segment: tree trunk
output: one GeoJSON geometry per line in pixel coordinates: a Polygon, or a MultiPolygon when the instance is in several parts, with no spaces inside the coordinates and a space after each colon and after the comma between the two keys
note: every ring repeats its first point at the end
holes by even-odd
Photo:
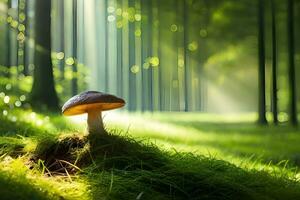
{"type": "Polygon", "coordinates": [[[157,5],[158,27],[158,38],[157,36],[158,44],[158,57],[159,61],[158,70],[158,76],[159,94],[159,111],[164,111],[165,109],[165,102],[164,100],[165,90],[163,82],[163,78],[162,59],[162,49],[161,45],[162,37],[162,29],[164,28],[162,24],[162,10],[159,5],[159,0],[158,1],[157,5]]]}
{"type": "Polygon", "coordinates": [[[60,80],[64,80],[65,78],[65,45],[65,17],[64,13],[65,7],[65,2],[64,0],[60,0],[59,2],[60,10],[59,9],[61,18],[60,25],[60,43],[60,50],[63,54],[63,56],[60,61],[60,68],[59,66],[60,72],[60,80]]]}
{"type": "MultiPolygon", "coordinates": [[[[6,76],[9,77],[10,77],[11,58],[11,24],[9,23],[7,23],[6,30],[7,49],[5,50],[7,50],[6,57],[6,63],[7,71],[6,76]]],[[[10,15],[9,14],[9,11],[11,7],[11,0],[8,0],[7,3],[7,19],[10,15]]]]}
{"type": "Polygon", "coordinates": [[[51,0],[36,0],[35,5],[35,20],[36,18],[35,27],[35,57],[34,62],[35,66],[34,71],[34,79],[30,99],[34,107],[38,108],[45,107],[54,110],[58,109],[58,98],[55,89],[53,73],[51,57],[51,16],[50,18],[51,10],[51,0]]]}
{"type": "MultiPolygon", "coordinates": [[[[118,85],[117,90],[117,94],[122,97],[123,97],[123,92],[122,88],[123,82],[123,44],[123,30],[122,30],[124,25],[123,22],[123,18],[121,15],[117,15],[117,70],[117,81],[118,85]]],[[[118,0],[117,3],[117,7],[121,9],[122,9],[123,5],[123,0],[118,0]]]]}
{"type": "Polygon", "coordinates": [[[183,21],[184,31],[183,35],[184,49],[184,87],[184,100],[185,104],[184,108],[185,112],[189,111],[189,81],[188,58],[188,33],[189,35],[188,25],[189,21],[188,16],[189,9],[188,11],[188,4],[187,0],[184,0],[183,3],[184,3],[183,10],[183,21]]]}
{"type": "Polygon", "coordinates": [[[173,73],[172,77],[173,77],[171,86],[173,91],[172,92],[172,105],[171,110],[174,111],[180,111],[180,94],[179,89],[180,91],[179,82],[179,71],[178,73],[179,66],[178,61],[180,58],[180,47],[181,43],[180,36],[178,28],[180,23],[180,15],[177,14],[180,13],[180,9],[181,3],[180,5],[180,0],[175,0],[174,6],[174,10],[177,11],[174,13],[176,17],[175,18],[175,24],[177,23],[177,29],[174,33],[174,49],[176,52],[176,63],[174,71],[173,69],[173,73]],[[175,86],[173,85],[176,84],[175,86]],[[175,84],[174,82],[175,80],[175,84]]]}
{"type": "Polygon", "coordinates": [[[141,38],[141,45],[142,43],[141,53],[142,65],[141,63],[142,83],[142,112],[149,110],[149,106],[148,108],[149,102],[149,85],[150,81],[149,78],[149,74],[151,69],[148,67],[147,69],[144,67],[148,56],[149,56],[148,47],[149,42],[148,44],[149,37],[148,33],[149,33],[148,29],[149,27],[148,25],[149,21],[148,16],[149,18],[149,9],[148,4],[149,0],[141,0],[141,13],[142,17],[141,22],[141,33],[142,31],[141,38]]]}
{"type": "Polygon", "coordinates": [[[78,81],[77,77],[78,71],[77,66],[78,62],[77,49],[77,0],[73,0],[73,55],[74,63],[72,67],[73,74],[72,79],[72,96],[75,96],[78,92],[78,81]]]}
{"type": "Polygon", "coordinates": [[[109,39],[109,33],[108,28],[109,30],[108,21],[108,10],[109,0],[105,0],[104,2],[105,8],[105,28],[104,26],[105,32],[105,67],[104,65],[105,71],[105,92],[109,92],[109,50],[110,46],[109,39]]]}
{"type": "Polygon", "coordinates": [[[21,7],[22,2],[23,1],[19,0],[17,2],[17,16],[18,26],[16,30],[17,36],[17,57],[16,64],[18,75],[19,76],[22,72],[23,74],[23,69],[21,72],[19,67],[23,65],[23,42],[20,36],[22,35],[22,33],[19,29],[19,25],[23,23],[21,22],[20,18],[20,15],[22,11],[22,5],[21,7]],[[22,51],[22,55],[21,53],[22,51]]]}
{"type": "Polygon", "coordinates": [[[294,0],[288,0],[288,15],[287,19],[288,31],[288,59],[289,65],[288,72],[289,70],[289,75],[290,103],[290,120],[293,125],[297,125],[298,122],[297,117],[297,102],[296,87],[295,66],[295,50],[294,41],[295,43],[294,36],[294,0]]]}
{"type": "MultiPolygon", "coordinates": [[[[151,57],[152,57],[153,51],[153,14],[153,7],[152,0],[148,0],[148,5],[147,3],[149,13],[148,16],[148,59],[151,57]]],[[[151,65],[149,60],[148,60],[149,64],[149,110],[152,111],[154,110],[153,99],[153,68],[151,65]]]]}
{"type": "Polygon", "coordinates": [[[276,24],[276,13],[275,4],[274,0],[271,0],[272,26],[272,106],[273,118],[274,124],[278,124],[278,112],[277,89],[278,91],[277,84],[277,43],[276,24]]]}
{"type": "Polygon", "coordinates": [[[258,0],[258,51],[259,66],[258,71],[258,92],[259,90],[258,99],[258,123],[263,125],[267,124],[266,115],[266,111],[265,98],[266,100],[265,93],[265,46],[264,25],[264,0],[258,0]]]}
{"type": "MultiPolygon", "coordinates": [[[[128,104],[129,103],[128,107],[130,111],[135,111],[136,109],[136,75],[134,72],[133,67],[135,64],[135,22],[134,20],[130,21],[129,19],[129,69],[129,100],[128,104]]],[[[135,8],[135,0],[129,0],[128,3],[129,8],[135,8]]]]}
{"type": "Polygon", "coordinates": [[[29,51],[28,53],[29,47],[28,48],[29,38],[29,23],[28,19],[29,9],[29,4],[30,0],[27,0],[23,3],[25,3],[24,14],[25,12],[25,21],[23,23],[25,27],[25,29],[24,33],[25,39],[23,43],[24,48],[23,59],[23,74],[26,76],[30,75],[29,74],[29,51]]]}

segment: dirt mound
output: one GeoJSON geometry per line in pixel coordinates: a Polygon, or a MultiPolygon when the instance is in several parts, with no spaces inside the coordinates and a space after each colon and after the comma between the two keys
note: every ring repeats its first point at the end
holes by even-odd
{"type": "Polygon", "coordinates": [[[49,144],[43,142],[38,145],[36,152],[34,156],[32,156],[31,161],[38,163],[40,167],[44,168],[45,173],[51,175],[64,175],[73,174],[80,170],[80,168],[83,162],[81,162],[83,157],[89,150],[89,143],[87,137],[82,137],[75,135],[71,136],[58,138],[56,141],[54,141],[49,144]]]}

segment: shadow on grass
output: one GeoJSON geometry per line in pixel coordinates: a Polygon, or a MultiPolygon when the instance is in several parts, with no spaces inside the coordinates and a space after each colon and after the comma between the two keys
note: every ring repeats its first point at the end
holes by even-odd
{"type": "MultiPolygon", "coordinates": [[[[146,144],[128,137],[111,135],[104,135],[92,140],[82,139],[85,143],[78,147],[78,139],[66,139],[60,140],[49,148],[44,149],[39,155],[50,155],[55,155],[63,151],[57,151],[62,143],[66,153],[65,157],[71,158],[70,155],[73,155],[73,160],[68,159],[68,163],[77,164],[81,169],[79,175],[83,178],[87,179],[91,187],[91,191],[94,199],[98,199],[102,197],[109,199],[284,199],[300,199],[300,185],[296,182],[285,178],[283,173],[276,177],[270,176],[267,172],[257,171],[247,171],[221,160],[177,152],[171,153],[160,150],[155,146],[151,144],[146,144]],[[78,148],[85,149],[78,154],[78,148]],[[72,146],[73,141],[77,144],[72,146]],[[87,144],[89,149],[86,151],[87,144]]],[[[60,154],[59,161],[64,157],[60,154]]]]}

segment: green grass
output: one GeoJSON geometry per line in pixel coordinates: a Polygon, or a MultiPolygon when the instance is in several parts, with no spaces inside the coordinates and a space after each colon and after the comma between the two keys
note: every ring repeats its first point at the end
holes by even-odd
{"type": "MultiPolygon", "coordinates": [[[[259,127],[254,124],[255,115],[233,116],[209,115],[193,113],[129,114],[106,114],[105,123],[111,135],[99,137],[95,143],[85,143],[80,149],[71,145],[75,137],[83,137],[85,125],[82,120],[66,118],[54,113],[38,113],[24,109],[11,109],[1,100],[0,110],[0,188],[1,199],[300,199],[299,173],[297,169],[299,165],[300,139],[300,131],[285,125],[277,127],[259,127]],[[69,161],[74,161],[79,168],[76,173],[70,173],[63,176],[54,176],[54,172],[48,170],[47,156],[58,156],[53,152],[63,145],[67,145],[60,157],[69,154],[73,156],[69,161]],[[2,110],[8,110],[8,114],[3,117],[2,110]],[[34,156],[40,159],[31,160],[34,156]]],[[[10,99],[18,99],[17,96],[10,99]]]]}
{"type": "Polygon", "coordinates": [[[300,156],[299,152],[300,148],[298,144],[300,140],[300,132],[299,128],[294,128],[284,124],[277,126],[271,125],[267,127],[259,126],[255,123],[256,116],[252,114],[246,115],[220,115],[189,113],[165,113],[161,114],[157,113],[155,114],[137,115],[120,115],[107,117],[107,121],[114,127],[120,129],[129,129],[130,133],[138,137],[149,138],[157,144],[171,150],[174,149],[182,151],[187,151],[202,155],[213,156],[220,159],[224,159],[235,164],[241,163],[245,164],[254,162],[267,165],[271,162],[273,167],[276,164],[285,165],[288,161],[288,166],[292,168],[296,167],[300,165],[300,156]],[[244,162],[251,158],[252,162],[244,162]],[[118,120],[118,123],[113,122],[118,120]]]}

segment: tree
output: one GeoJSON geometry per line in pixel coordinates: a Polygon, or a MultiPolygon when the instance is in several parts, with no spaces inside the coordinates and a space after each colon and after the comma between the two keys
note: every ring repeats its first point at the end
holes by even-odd
{"type": "MultiPolygon", "coordinates": [[[[11,58],[11,24],[9,23],[7,23],[6,32],[7,51],[6,56],[6,63],[7,71],[6,76],[9,77],[10,75],[11,58]]],[[[11,0],[8,0],[7,3],[7,20],[10,15],[9,14],[9,13],[11,6],[11,0]]]]}
{"type": "Polygon", "coordinates": [[[37,0],[35,3],[35,53],[34,66],[35,64],[34,73],[34,79],[30,97],[31,102],[34,107],[41,107],[41,105],[45,106],[50,109],[54,110],[58,108],[59,101],[55,90],[53,73],[51,57],[51,17],[51,0],[37,0]]]}
{"type": "MultiPolygon", "coordinates": [[[[21,28],[23,25],[24,27],[24,19],[23,17],[25,5],[25,1],[21,0],[18,0],[17,18],[18,22],[17,34],[17,70],[19,71],[20,66],[24,66],[24,41],[25,37],[24,32],[21,28]]],[[[18,73],[23,73],[25,76],[25,73],[24,69],[18,73]]]]}
{"type": "Polygon", "coordinates": [[[159,95],[158,93],[159,99],[159,111],[161,111],[165,110],[164,96],[165,94],[163,80],[163,76],[162,53],[162,46],[161,44],[163,35],[162,34],[162,29],[164,28],[162,24],[163,22],[162,18],[162,14],[163,10],[162,9],[162,5],[161,7],[158,0],[157,3],[157,16],[159,21],[158,22],[158,31],[157,40],[159,45],[158,46],[158,57],[159,61],[158,70],[158,77],[159,95]]]}
{"type": "Polygon", "coordinates": [[[77,0],[73,0],[73,35],[73,58],[74,60],[72,68],[73,73],[72,82],[72,94],[73,96],[77,94],[78,93],[77,72],[78,71],[77,66],[78,62],[77,49],[77,0]]]}
{"type": "Polygon", "coordinates": [[[258,72],[258,93],[259,91],[258,98],[258,115],[259,113],[258,123],[263,125],[267,124],[266,115],[266,107],[265,102],[266,98],[265,93],[265,46],[264,25],[264,0],[258,0],[258,57],[259,61],[258,72]]]}
{"type": "Polygon", "coordinates": [[[188,85],[189,81],[188,66],[188,32],[189,34],[188,28],[189,18],[188,20],[189,15],[188,14],[189,10],[188,8],[188,4],[187,0],[184,0],[183,3],[183,18],[184,34],[183,32],[184,52],[183,54],[184,58],[184,90],[185,96],[184,94],[185,104],[185,111],[186,113],[189,109],[188,105],[189,93],[189,89],[188,85]]]}
{"type": "Polygon", "coordinates": [[[152,1],[146,0],[142,0],[141,3],[141,11],[142,15],[141,20],[141,32],[144,34],[141,34],[142,47],[141,50],[142,66],[141,64],[142,82],[142,111],[145,111],[150,110],[150,100],[151,102],[150,95],[150,84],[152,84],[151,80],[150,79],[150,74],[152,70],[149,66],[145,67],[147,64],[147,58],[151,55],[150,48],[151,44],[149,40],[151,41],[151,36],[150,32],[152,24],[149,24],[150,20],[150,10],[152,9],[151,2],[152,1]]]}
{"type": "Polygon", "coordinates": [[[105,92],[109,92],[109,56],[108,58],[109,52],[109,40],[108,23],[108,7],[109,3],[108,0],[106,0],[104,1],[105,9],[105,28],[104,26],[105,32],[105,92]]]}
{"type": "MultiPolygon", "coordinates": [[[[123,91],[121,86],[123,82],[123,50],[123,42],[122,44],[123,36],[123,27],[124,25],[123,18],[120,13],[118,16],[117,14],[117,66],[118,70],[117,75],[117,83],[120,87],[117,88],[117,93],[119,96],[123,96],[123,91]]],[[[123,5],[123,0],[118,0],[117,3],[117,5],[118,9],[122,9],[123,5]]]]}
{"type": "Polygon", "coordinates": [[[60,69],[60,79],[63,80],[64,80],[65,68],[65,17],[64,13],[65,5],[65,1],[61,1],[61,0],[59,2],[59,13],[61,17],[60,20],[60,33],[59,31],[60,37],[60,51],[64,53],[62,58],[61,58],[59,67],[60,69]]]}
{"type": "Polygon", "coordinates": [[[276,13],[275,4],[274,0],[271,0],[271,5],[272,23],[272,105],[273,119],[275,124],[278,124],[278,104],[277,97],[278,99],[277,92],[278,88],[277,87],[277,45],[276,22],[276,13]]]}
{"type": "Polygon", "coordinates": [[[24,23],[25,28],[24,33],[25,39],[23,43],[24,48],[23,61],[23,74],[26,76],[30,75],[29,74],[29,59],[28,52],[27,52],[29,49],[29,25],[28,21],[29,15],[29,5],[30,1],[29,0],[25,0],[27,1],[24,1],[25,6],[24,9],[25,18],[23,23],[24,23]]]}
{"type": "MultiPolygon", "coordinates": [[[[148,13],[149,11],[148,18],[148,25],[147,29],[148,39],[148,59],[152,56],[153,50],[152,46],[153,44],[153,13],[152,0],[148,0],[148,5],[147,3],[148,9],[148,13]]],[[[152,111],[153,111],[153,74],[153,67],[150,66],[150,62],[149,64],[149,110],[152,111]]],[[[149,60],[148,61],[149,63],[149,60]]]]}
{"type": "Polygon", "coordinates": [[[129,18],[130,16],[129,23],[129,39],[128,37],[129,43],[129,69],[130,67],[129,74],[129,94],[128,109],[131,111],[135,111],[136,109],[136,83],[136,74],[134,73],[135,59],[135,21],[134,17],[135,11],[135,0],[128,0],[129,12],[129,18]]]}
{"type": "Polygon", "coordinates": [[[297,125],[297,105],[296,88],[295,67],[295,48],[294,41],[295,43],[294,36],[294,0],[289,0],[287,1],[288,5],[288,11],[287,9],[288,15],[287,19],[288,31],[288,59],[289,65],[288,72],[289,70],[289,75],[290,103],[290,118],[291,122],[293,125],[297,125]]]}

